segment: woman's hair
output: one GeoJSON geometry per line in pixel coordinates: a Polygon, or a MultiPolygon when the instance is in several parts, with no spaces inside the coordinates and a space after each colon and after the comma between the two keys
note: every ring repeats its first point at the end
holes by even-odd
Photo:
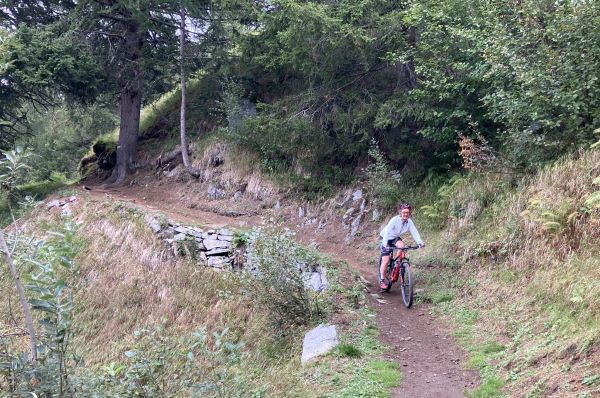
{"type": "Polygon", "coordinates": [[[397,209],[399,211],[405,209],[413,210],[410,204],[409,203],[401,202],[399,204],[398,202],[397,209]]]}

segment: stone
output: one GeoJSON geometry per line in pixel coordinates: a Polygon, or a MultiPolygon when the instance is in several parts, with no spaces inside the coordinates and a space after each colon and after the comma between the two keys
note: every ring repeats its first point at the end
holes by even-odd
{"type": "Polygon", "coordinates": [[[372,215],[372,221],[379,221],[381,217],[381,211],[378,209],[374,209],[372,215]]]}
{"type": "Polygon", "coordinates": [[[363,198],[363,193],[361,189],[359,189],[355,191],[352,196],[352,201],[355,202],[363,198]]]}
{"type": "Polygon", "coordinates": [[[46,205],[48,209],[50,209],[54,207],[59,207],[61,204],[62,203],[58,200],[53,200],[49,202],[48,201],[47,205],[46,205]]]}
{"type": "Polygon", "coordinates": [[[326,225],[326,221],[325,220],[321,220],[319,223],[318,227],[317,228],[318,230],[322,230],[324,229],[326,225]]]}
{"type": "Polygon", "coordinates": [[[242,192],[238,191],[236,191],[233,196],[232,200],[236,202],[241,200],[243,195],[242,192]]]}
{"type": "Polygon", "coordinates": [[[359,209],[360,213],[364,213],[364,212],[366,205],[366,200],[363,200],[361,204],[359,209]]]}
{"type": "Polygon", "coordinates": [[[303,274],[303,279],[305,288],[311,289],[317,292],[321,292],[325,290],[330,286],[327,280],[326,275],[325,268],[320,271],[310,272],[303,274]]]}
{"type": "Polygon", "coordinates": [[[353,207],[351,207],[347,209],[343,217],[344,220],[351,216],[355,211],[356,209],[353,207]]]}
{"type": "Polygon", "coordinates": [[[351,225],[350,236],[355,236],[361,224],[362,218],[362,213],[361,213],[354,219],[351,225]]]}
{"type": "Polygon", "coordinates": [[[68,202],[75,202],[77,199],[78,198],[74,195],[73,195],[68,198],[68,202]]]}
{"type": "Polygon", "coordinates": [[[225,264],[229,263],[230,261],[229,257],[222,257],[215,256],[211,257],[207,257],[207,265],[210,267],[218,268],[222,268],[225,264]]]}
{"type": "Polygon", "coordinates": [[[173,239],[175,241],[184,241],[186,238],[187,237],[186,234],[182,233],[179,233],[175,235],[173,239]]]}
{"type": "Polygon", "coordinates": [[[217,248],[205,252],[207,256],[221,256],[225,254],[229,254],[230,253],[230,249],[228,248],[217,248]]]}
{"type": "Polygon", "coordinates": [[[218,236],[219,235],[226,236],[232,236],[234,235],[233,232],[227,229],[221,229],[217,231],[218,236]]]}
{"type": "Polygon", "coordinates": [[[152,230],[156,233],[160,232],[161,230],[161,226],[159,221],[155,219],[152,219],[148,224],[152,230]]]}
{"type": "Polygon", "coordinates": [[[183,226],[178,226],[174,228],[174,232],[175,231],[179,233],[183,233],[186,234],[190,231],[189,230],[187,227],[183,226]]]}
{"type": "Polygon", "coordinates": [[[202,240],[200,240],[196,239],[196,243],[197,247],[200,251],[205,251],[207,250],[202,240]]]}
{"type": "Polygon", "coordinates": [[[203,235],[202,231],[190,230],[186,233],[191,236],[192,236],[197,239],[203,239],[203,235]]]}
{"type": "Polygon", "coordinates": [[[311,360],[328,352],[339,344],[335,325],[326,325],[322,324],[306,333],[303,342],[303,350],[301,360],[302,365],[306,364],[311,360]]]}
{"type": "Polygon", "coordinates": [[[207,191],[209,198],[214,200],[221,199],[225,196],[225,192],[217,187],[213,185],[210,185],[207,191]]]}
{"type": "Polygon", "coordinates": [[[230,242],[234,241],[233,240],[233,236],[231,235],[218,235],[217,238],[219,240],[230,242]]]}
{"type": "Polygon", "coordinates": [[[181,165],[179,165],[177,166],[166,174],[166,177],[171,178],[172,178],[178,175],[182,170],[182,169],[181,165]]]}
{"type": "Polygon", "coordinates": [[[279,200],[278,200],[275,205],[274,208],[274,210],[280,210],[281,206],[281,204],[279,200]]]}
{"type": "Polygon", "coordinates": [[[303,218],[305,215],[305,211],[303,207],[299,207],[298,210],[298,216],[299,218],[303,218]]]}
{"type": "Polygon", "coordinates": [[[229,248],[231,247],[231,243],[226,241],[213,239],[206,239],[202,242],[208,251],[219,248],[229,248]]]}

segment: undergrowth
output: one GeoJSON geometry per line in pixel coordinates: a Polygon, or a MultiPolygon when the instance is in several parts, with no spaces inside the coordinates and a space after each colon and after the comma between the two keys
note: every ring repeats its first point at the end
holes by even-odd
{"type": "Polygon", "coordinates": [[[597,179],[600,174],[600,151],[593,150],[573,155],[543,169],[538,175],[517,180],[501,178],[497,175],[478,175],[456,176],[438,192],[438,199],[424,210],[433,220],[432,225],[444,226],[442,232],[428,231],[430,249],[426,260],[440,271],[427,277],[433,288],[424,296],[453,321],[456,339],[470,352],[469,365],[482,374],[482,385],[470,394],[475,397],[490,397],[517,394],[521,396],[542,396],[554,394],[573,396],[593,396],[595,389],[582,382],[600,365],[598,350],[600,343],[600,232],[600,208],[594,199],[598,191],[597,179]]]}
{"type": "MultiPolygon", "coordinates": [[[[330,263],[316,253],[281,238],[262,236],[263,247],[274,248],[269,254],[260,249],[253,254],[273,260],[283,249],[301,263],[327,265],[331,289],[318,294],[319,313],[313,313],[316,302],[307,303],[311,309],[299,323],[298,313],[282,314],[274,312],[260,298],[260,289],[270,289],[270,280],[261,281],[244,273],[219,273],[198,266],[186,258],[174,257],[145,224],[143,212],[125,203],[107,203],[91,201],[83,193],[73,210],[79,245],[73,257],[72,268],[60,277],[65,286],[61,291],[69,294],[69,343],[64,354],[66,360],[63,388],[76,396],[122,397],[139,396],[184,396],[323,397],[389,396],[389,389],[398,384],[400,372],[395,365],[379,359],[380,347],[373,314],[366,309],[364,293],[358,277],[350,272],[346,265],[330,263]],[[318,322],[329,320],[337,316],[345,317],[352,326],[339,326],[342,348],[301,368],[299,364],[302,334],[318,322]],[[285,325],[285,332],[272,328],[274,324],[285,325]],[[294,321],[281,323],[281,318],[294,321]]],[[[34,210],[27,225],[27,234],[49,234],[65,220],[56,212],[41,207],[34,210]]],[[[10,279],[3,274],[0,279],[3,291],[9,291],[10,279]]],[[[4,299],[0,305],[3,315],[9,314],[4,299]]],[[[263,262],[262,273],[268,272],[263,262]]],[[[288,263],[292,269],[298,264],[288,263]]],[[[291,281],[279,280],[284,285],[291,281]]]]}

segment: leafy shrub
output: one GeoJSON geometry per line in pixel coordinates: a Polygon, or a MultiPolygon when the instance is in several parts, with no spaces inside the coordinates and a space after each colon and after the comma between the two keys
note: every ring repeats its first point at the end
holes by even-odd
{"type": "Polygon", "coordinates": [[[20,140],[19,144],[30,148],[33,155],[28,159],[27,163],[31,168],[27,182],[50,180],[57,180],[53,174],[62,175],[64,179],[78,178],[78,165],[86,150],[99,135],[113,129],[117,123],[116,116],[109,111],[99,106],[84,107],[71,105],[63,105],[49,110],[43,114],[31,112],[29,117],[32,130],[30,135],[20,140]]]}
{"type": "Polygon", "coordinates": [[[396,171],[392,170],[385,158],[383,154],[379,149],[377,141],[373,138],[370,148],[368,152],[369,156],[373,161],[366,167],[365,171],[367,178],[367,186],[369,191],[373,196],[376,202],[384,209],[389,211],[394,210],[397,203],[406,200],[402,198],[402,191],[400,183],[400,174],[396,171]]]}
{"type": "Polygon", "coordinates": [[[80,249],[80,242],[76,237],[73,225],[68,224],[58,232],[52,232],[48,240],[35,242],[32,246],[20,247],[20,251],[16,257],[17,263],[33,266],[24,278],[31,306],[40,314],[41,331],[38,336],[38,363],[32,364],[25,353],[10,353],[4,362],[0,362],[0,385],[6,384],[12,394],[69,397],[75,393],[75,386],[72,382],[75,365],[77,361],[70,349],[72,334],[72,314],[74,306],[71,294],[65,283],[65,277],[73,271],[73,260],[80,249]]]}
{"type": "Polygon", "coordinates": [[[252,293],[268,310],[273,327],[283,335],[287,334],[296,326],[309,324],[319,318],[321,314],[318,306],[318,296],[305,288],[303,272],[323,263],[323,258],[319,257],[317,253],[302,247],[293,241],[287,233],[269,235],[260,230],[254,230],[248,250],[248,263],[255,271],[256,276],[249,281],[253,288],[252,293]]]}
{"type": "Polygon", "coordinates": [[[164,322],[149,328],[140,329],[134,332],[135,341],[130,349],[124,353],[125,363],[111,363],[102,367],[99,371],[88,371],[82,379],[81,389],[88,396],[113,397],[135,397],[140,396],[150,398],[182,396],[223,397],[239,397],[248,394],[247,389],[236,367],[240,360],[242,344],[235,342],[228,338],[228,329],[217,331],[209,335],[201,329],[188,336],[178,338],[170,335],[164,322]]]}

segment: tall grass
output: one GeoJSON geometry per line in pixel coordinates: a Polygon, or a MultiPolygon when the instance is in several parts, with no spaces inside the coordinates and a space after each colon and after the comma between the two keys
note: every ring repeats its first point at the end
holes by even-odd
{"type": "Polygon", "coordinates": [[[445,230],[440,234],[434,257],[445,258],[452,252],[462,259],[464,266],[451,271],[446,282],[438,279],[441,288],[453,291],[453,301],[441,305],[462,303],[482,320],[465,333],[471,338],[466,343],[476,345],[483,336],[493,336],[508,347],[503,360],[485,363],[510,382],[504,387],[507,392],[528,391],[531,379],[540,380],[547,386],[556,384],[557,391],[564,395],[574,394],[586,388],[578,382],[563,383],[564,378],[577,379],[582,372],[599,365],[600,355],[594,353],[600,344],[600,208],[588,199],[599,190],[594,181],[600,176],[600,150],[591,150],[565,158],[547,167],[534,176],[517,181],[503,180],[494,175],[473,175],[459,177],[446,186],[444,193],[432,207],[444,215],[445,230]]]}

